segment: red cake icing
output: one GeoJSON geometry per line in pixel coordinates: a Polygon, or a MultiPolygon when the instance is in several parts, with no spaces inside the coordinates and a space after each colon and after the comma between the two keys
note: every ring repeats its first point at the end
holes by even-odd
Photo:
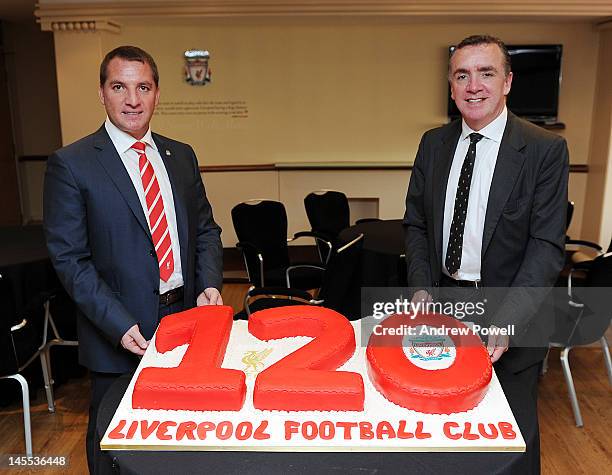
{"type": "Polygon", "coordinates": [[[238,370],[219,368],[223,361],[233,322],[233,309],[228,306],[204,306],[168,316],[162,319],[157,331],[155,341],[157,351],[163,353],[188,343],[188,347],[179,366],[175,368],[146,367],[142,370],[135,384],[132,397],[133,408],[153,409],[196,410],[228,410],[237,411],[242,408],[246,393],[245,374],[238,370]]]}
{"type": "Polygon", "coordinates": [[[290,306],[263,310],[252,314],[248,323],[249,333],[262,340],[272,340],[288,337],[303,336],[314,337],[312,341],[263,371],[257,377],[254,388],[254,407],[260,409],[297,411],[304,410],[320,410],[363,411],[364,391],[362,376],[358,373],[335,370],[353,356],[356,347],[354,331],[349,321],[342,315],[330,309],[310,306],[290,306]]]}
{"type": "MultiPolygon", "coordinates": [[[[470,332],[466,335],[449,335],[455,345],[456,356],[452,365],[445,369],[429,370],[420,368],[408,360],[402,347],[403,335],[371,335],[367,351],[367,368],[370,379],[378,391],[391,401],[403,407],[425,413],[440,414],[447,414],[466,411],[475,407],[485,396],[492,374],[492,365],[487,351],[477,335],[470,332]]],[[[383,328],[402,329],[404,324],[413,327],[424,325],[431,327],[466,328],[464,324],[451,317],[437,314],[418,314],[414,320],[409,315],[398,314],[387,318],[382,324],[383,328]]]]}

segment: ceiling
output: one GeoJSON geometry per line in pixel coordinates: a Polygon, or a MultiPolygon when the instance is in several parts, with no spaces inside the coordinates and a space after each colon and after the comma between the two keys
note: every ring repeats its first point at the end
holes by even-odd
{"type": "Polygon", "coordinates": [[[13,22],[34,22],[35,18],[33,13],[35,8],[36,0],[0,0],[0,20],[3,20],[13,22]]]}

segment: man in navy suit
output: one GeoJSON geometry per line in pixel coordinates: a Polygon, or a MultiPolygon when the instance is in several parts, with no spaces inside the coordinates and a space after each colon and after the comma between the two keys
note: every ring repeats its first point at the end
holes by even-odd
{"type": "Polygon", "coordinates": [[[87,437],[87,454],[90,473],[104,460],[100,457],[99,440],[95,433],[97,411],[105,391],[119,375],[133,371],[162,317],[199,305],[222,304],[220,293],[222,282],[222,249],[219,226],[215,222],[203,186],[195,153],[189,145],[152,133],[149,123],[159,99],[159,76],[154,60],[147,52],[132,46],[122,46],[108,53],[101,64],[99,95],[108,117],[98,131],[55,152],[48,160],[44,191],[44,225],[49,253],[59,277],[78,307],[79,361],[91,371],[92,390],[87,437]]]}
{"type": "Polygon", "coordinates": [[[412,301],[429,301],[444,287],[442,294],[457,294],[460,287],[472,296],[483,291],[486,299],[499,300],[493,312],[479,323],[501,328],[515,324],[516,335],[512,345],[505,334],[487,338],[487,346],[498,377],[527,443],[524,472],[539,473],[539,441],[537,421],[537,383],[539,366],[546,352],[546,324],[539,309],[548,288],[553,286],[564,263],[564,251],[569,161],[567,147],[563,138],[515,116],[506,107],[506,97],[511,88],[512,78],[510,57],[504,44],[497,38],[482,35],[465,38],[450,57],[448,76],[452,96],[463,118],[424,133],[414,163],[406,199],[405,227],[408,285],[417,290],[412,301]]]}

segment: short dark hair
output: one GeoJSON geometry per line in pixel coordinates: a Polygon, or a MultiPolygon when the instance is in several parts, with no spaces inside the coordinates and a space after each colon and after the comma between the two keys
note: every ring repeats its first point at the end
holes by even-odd
{"type": "Polygon", "coordinates": [[[511,71],[511,58],[505,43],[499,38],[488,35],[473,35],[463,39],[455,48],[449,58],[449,75],[451,74],[450,67],[450,62],[454,53],[458,50],[468,46],[474,46],[492,44],[498,45],[504,57],[504,70],[506,77],[511,71]]]}
{"type": "Polygon", "coordinates": [[[107,78],[107,68],[110,61],[116,57],[129,61],[137,61],[144,64],[148,64],[152,71],[154,80],[156,87],[159,86],[159,73],[155,62],[151,55],[137,46],[123,45],[125,46],[120,46],[107,53],[100,66],[100,84],[102,87],[105,83],[107,78]]]}

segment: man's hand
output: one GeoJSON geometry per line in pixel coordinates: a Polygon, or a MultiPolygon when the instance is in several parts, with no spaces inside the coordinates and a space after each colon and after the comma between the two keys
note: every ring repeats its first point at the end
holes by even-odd
{"type": "MultiPolygon", "coordinates": [[[[509,344],[509,338],[507,335],[503,335],[489,332],[491,333],[488,336],[487,345],[487,349],[491,359],[491,362],[494,363],[508,350],[509,344]]],[[[498,330],[498,328],[494,326],[490,326],[490,330],[498,330]]]]}
{"type": "Polygon", "coordinates": [[[197,306],[212,305],[223,305],[223,301],[220,293],[217,289],[213,287],[209,287],[204,290],[197,298],[197,306]]]}
{"type": "Polygon", "coordinates": [[[148,343],[140,332],[138,326],[139,325],[134,325],[127,331],[121,339],[121,345],[127,350],[133,353],[141,356],[145,353],[148,343]]]}
{"type": "Polygon", "coordinates": [[[412,297],[412,298],[411,302],[416,306],[420,301],[424,304],[429,303],[434,301],[431,297],[431,296],[427,290],[417,290],[412,297]]]}

